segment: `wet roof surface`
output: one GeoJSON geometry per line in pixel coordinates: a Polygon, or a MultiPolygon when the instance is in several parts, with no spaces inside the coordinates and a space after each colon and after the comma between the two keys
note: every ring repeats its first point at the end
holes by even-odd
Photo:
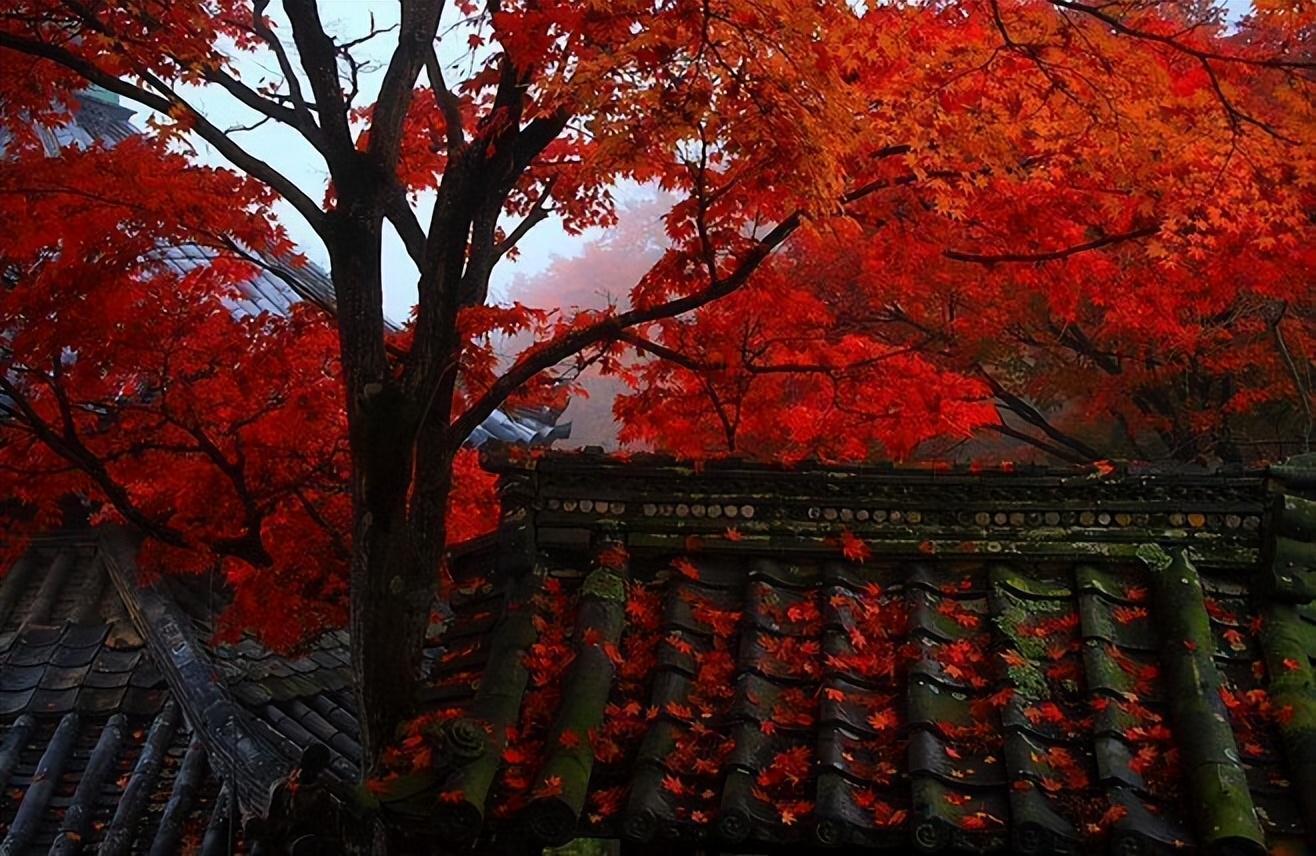
{"type": "Polygon", "coordinates": [[[175,853],[186,847],[208,854],[228,852],[230,819],[222,782],[209,765],[204,745],[191,730],[97,555],[98,540],[87,532],[46,539],[26,554],[0,581],[0,851],[6,854],[175,853]]]}
{"type": "Polygon", "coordinates": [[[797,473],[607,466],[557,458],[524,477],[530,515],[490,551],[459,562],[454,619],[432,678],[430,731],[442,772],[426,798],[398,799],[395,810],[447,837],[477,839],[493,850],[515,841],[555,843],[583,833],[664,847],[696,844],[752,852],[775,846],[1023,852],[1176,852],[1192,847],[1245,853],[1301,843],[1314,827],[1316,764],[1312,741],[1316,615],[1306,581],[1313,511],[1294,486],[1285,500],[1259,475],[1080,478],[1040,474],[797,473]]]}
{"type": "MultiPolygon", "coordinates": [[[[394,822],[449,843],[467,840],[494,852],[592,834],[661,849],[696,845],[753,852],[780,847],[1050,852],[1180,852],[1184,847],[1246,853],[1286,846],[1300,853],[1316,804],[1316,609],[1313,604],[1316,468],[1246,474],[1116,476],[1106,479],[1041,472],[780,471],[729,465],[702,470],[559,454],[505,475],[506,517],[500,534],[455,556],[451,620],[435,639],[422,704],[436,768],[384,803],[394,822]]],[[[0,581],[0,832],[7,852],[174,852],[180,846],[224,853],[241,808],[254,811],[311,746],[327,746],[328,775],[341,786],[355,779],[360,753],[345,634],[331,632],[297,655],[276,655],[249,639],[226,645],[212,641],[223,593],[204,576],[135,587],[125,555],[85,532],[43,540],[0,581]]]]}

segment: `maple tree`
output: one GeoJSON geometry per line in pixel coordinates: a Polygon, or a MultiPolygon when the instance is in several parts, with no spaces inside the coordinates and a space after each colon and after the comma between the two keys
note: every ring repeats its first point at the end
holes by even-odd
{"type": "MultiPolygon", "coordinates": [[[[1304,3],[1266,2],[1237,30],[1210,4],[1004,0],[893,4],[793,3],[404,2],[395,40],[373,104],[360,102],[358,41],[326,30],[314,0],[283,0],[290,33],[276,31],[264,0],[98,3],[19,0],[0,12],[0,102],[11,140],[0,202],[22,236],[5,245],[6,291],[4,471],[44,523],[56,498],[76,490],[148,535],[149,566],[177,570],[222,560],[236,591],[235,624],[282,644],[345,617],[350,625],[368,776],[408,714],[445,543],[489,516],[452,501],[456,483],[488,488],[461,447],[473,428],[504,402],[557,395],[556,373],[592,363],[648,386],[620,411],[632,435],[697,455],[730,446],[786,458],[908,453],[924,439],[995,423],[993,378],[1036,385],[1061,372],[1044,357],[1063,347],[1100,366],[1117,349],[1108,395],[1194,367],[1212,379],[1287,353],[1286,367],[1226,398],[1227,408],[1281,400],[1286,375],[1308,401],[1302,364],[1313,343],[1303,273],[1311,268],[1313,23],[1304,3]],[[540,221],[555,215],[570,233],[613,223],[612,188],[623,179],[658,184],[677,198],[665,221],[671,248],[630,290],[627,305],[577,313],[488,304],[491,272],[540,221]],[[307,307],[282,318],[234,318],[224,300],[254,261],[238,248],[292,249],[267,211],[276,197],[293,206],[325,244],[333,271],[334,327],[307,307]],[[211,120],[187,98],[188,87],[205,86],[298,133],[330,176],[320,202],[211,120]],[[72,94],[91,83],[152,112],[148,137],[43,161],[30,125],[61,122],[72,94]],[[417,271],[418,304],[408,328],[394,335],[384,326],[381,259],[386,228],[395,231],[417,271]],[[216,263],[173,277],[152,260],[159,245],[188,241],[217,249],[216,263]],[[236,171],[198,168],[177,152],[192,137],[210,144],[236,171]],[[508,363],[497,358],[494,335],[528,333],[533,343],[508,363]],[[282,71],[274,84],[250,76],[247,55],[282,71]],[[1020,328],[1028,358],[993,349],[1020,328]],[[1252,334],[1253,351],[1225,354],[1237,328],[1252,334]],[[1120,344],[1090,338],[1093,322],[1120,344]]],[[[1148,415],[1156,430],[1181,411],[1174,401],[1148,415]]]]}
{"type": "Polygon", "coordinates": [[[874,11],[890,20],[866,55],[910,74],[881,81],[887,120],[922,142],[913,171],[884,173],[892,187],[849,207],[848,216],[798,234],[743,290],[690,316],[664,320],[648,339],[627,335],[641,361],[621,371],[635,389],[616,404],[623,440],[692,457],[722,454],[845,461],[939,453],[974,439],[977,454],[1042,452],[1051,460],[1085,463],[1109,459],[1247,459],[1249,441],[1278,455],[1311,447],[1316,326],[1310,271],[1314,269],[1310,23],[1295,4],[1261,4],[1242,31],[1231,33],[1208,7],[1141,10],[1165,32],[1200,15],[1193,46],[1162,42],[1130,48],[1120,27],[1073,30],[1073,20],[1038,13],[1038,4],[992,4],[991,18],[962,20],[935,60],[912,69],[906,53],[930,18],[890,7],[874,11]],[[1214,60],[1214,51],[1249,51],[1283,36],[1267,29],[1278,17],[1301,33],[1303,75],[1273,74],[1264,62],[1214,60]],[[1001,141],[1009,140],[1014,163],[999,161],[1001,141]],[[1101,66],[1086,65],[1090,51],[1100,51],[1101,66]],[[1019,443],[982,443],[994,434],[1019,443]]]}

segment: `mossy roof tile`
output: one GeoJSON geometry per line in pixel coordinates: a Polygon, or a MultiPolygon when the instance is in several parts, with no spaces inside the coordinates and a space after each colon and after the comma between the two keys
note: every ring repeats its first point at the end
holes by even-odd
{"type": "MultiPolygon", "coordinates": [[[[1256,625],[1270,591],[1259,584],[1274,553],[1269,515],[1276,484],[1259,475],[1080,480],[998,474],[942,480],[910,473],[771,473],[731,465],[714,473],[642,465],[583,468],[553,459],[507,476],[531,481],[530,545],[529,576],[548,580],[559,567],[588,572],[602,532],[624,539],[629,551],[628,605],[591,771],[573,787],[585,789],[584,807],[574,820],[537,818],[532,786],[566,678],[531,657],[525,688],[493,727],[516,729],[508,750],[530,772],[528,785],[496,761],[477,816],[438,807],[446,833],[475,839],[512,821],[561,836],[583,834],[754,849],[752,844],[1053,852],[1140,845],[1149,853],[1221,845],[1248,852],[1310,831],[1295,754],[1265,696],[1274,681],[1256,625]],[[737,508],[737,538],[723,538],[726,521],[706,513],[713,506],[737,508]],[[863,562],[841,555],[845,537],[861,538],[873,551],[863,562]],[[1083,524],[1085,510],[1098,507],[1112,518],[1106,527],[1083,524]],[[1188,666],[1211,679],[1185,684],[1188,666]]],[[[1292,605],[1287,637],[1308,657],[1316,653],[1316,611],[1292,605]]],[[[535,594],[538,614],[571,621],[580,590],[569,580],[549,598],[535,594]]],[[[542,642],[569,660],[582,635],[569,627],[521,641],[525,651],[542,642]]],[[[464,554],[454,567],[459,579],[497,579],[489,553],[464,554]]],[[[457,601],[452,639],[469,645],[473,621],[457,601]]]]}

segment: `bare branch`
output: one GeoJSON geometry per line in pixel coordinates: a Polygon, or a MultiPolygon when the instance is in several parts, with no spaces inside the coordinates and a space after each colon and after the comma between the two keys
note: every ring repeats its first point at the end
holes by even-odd
{"type": "Polygon", "coordinates": [[[338,74],[336,46],[324,30],[315,0],[284,0],[284,7],[292,26],[293,38],[303,68],[314,95],[320,118],[320,125],[334,154],[328,158],[331,172],[348,167],[348,155],[355,152],[347,114],[347,105],[338,74]]]}
{"type": "Polygon", "coordinates": [[[1007,410],[1040,430],[1053,441],[1090,461],[1099,459],[1103,456],[1093,448],[1053,426],[1039,410],[1021,397],[1009,391],[979,364],[977,370],[987,383],[995,396],[1007,410]]]}
{"type": "Polygon", "coordinates": [[[1311,404],[1311,395],[1303,381],[1301,374],[1284,337],[1281,327],[1281,323],[1287,308],[1287,303],[1281,302],[1269,325],[1277,349],[1293,383],[1305,419],[1304,442],[1304,451],[1310,451],[1313,435],[1316,425],[1311,404]]]}
{"type": "Polygon", "coordinates": [[[1091,463],[1098,458],[1088,458],[1047,442],[1026,432],[1001,424],[985,425],[986,429],[1027,443],[1058,459],[1069,463],[1082,464],[1091,463]]]}
{"type": "Polygon", "coordinates": [[[308,113],[304,115],[296,110],[285,106],[261,95],[239,80],[221,69],[211,68],[203,72],[204,78],[222,88],[244,105],[265,117],[282,123],[299,131],[308,142],[319,150],[323,147],[323,136],[308,113]]]}
{"type": "Polygon", "coordinates": [[[282,40],[277,37],[264,18],[264,11],[270,0],[257,0],[253,5],[252,30],[262,39],[275,55],[278,64],[289,88],[289,96],[295,112],[308,127],[312,126],[319,130],[302,91],[300,83],[282,40]]]}
{"type": "Polygon", "coordinates": [[[501,257],[513,249],[520,240],[536,225],[548,217],[550,212],[547,206],[547,202],[551,196],[556,177],[547,180],[542,192],[526,216],[495,247],[496,256],[501,257]]]}

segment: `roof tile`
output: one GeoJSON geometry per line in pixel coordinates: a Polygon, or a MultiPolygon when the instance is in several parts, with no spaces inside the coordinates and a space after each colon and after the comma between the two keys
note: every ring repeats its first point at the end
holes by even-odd
{"type": "MultiPolygon", "coordinates": [[[[1158,852],[1225,839],[1245,853],[1305,830],[1289,781],[1294,760],[1259,692],[1272,685],[1253,626],[1257,611],[1249,574],[1264,551],[1261,505],[1243,484],[1232,498],[1203,482],[1155,485],[1036,484],[1031,509],[1009,510],[1020,494],[1001,476],[996,493],[962,481],[968,517],[910,497],[866,503],[857,494],[887,490],[880,478],[854,486],[856,500],[814,505],[785,490],[791,475],[757,492],[740,543],[721,543],[712,528],[695,548],[682,549],[713,507],[735,476],[644,473],[645,484],[668,479],[670,504],[625,500],[629,513],[610,512],[630,476],[617,467],[598,488],[600,474],[542,473],[535,497],[538,553],[520,565],[473,552],[455,572],[466,581],[490,575],[496,566],[535,568],[517,579],[491,578],[509,592],[503,617],[490,628],[489,606],[455,598],[446,652],[435,662],[433,696],[460,703],[475,669],[479,690],[455,714],[493,729],[482,760],[457,764],[439,789],[462,798],[439,806],[437,821],[450,834],[472,836],[519,818],[546,844],[576,832],[657,841],[755,846],[751,842],[987,850],[1010,845],[1018,852],[1078,852],[1103,841],[1158,852]],[[602,727],[595,737],[583,810],[540,815],[565,699],[576,699],[574,671],[555,664],[583,658],[580,575],[606,532],[622,532],[630,553],[627,609],[602,727]],[[843,510],[857,529],[861,507],[885,509],[862,523],[874,557],[863,563],[843,562],[836,540],[843,510]],[[965,527],[962,540],[902,541],[920,526],[965,527]],[[1188,661],[1225,693],[1181,681],[1188,661]],[[1088,490],[1101,491],[1104,505],[1084,524],[1088,490]],[[1199,501],[1202,524],[1190,532],[1180,523],[1199,501]],[[1199,719],[1194,703],[1215,711],[1217,727],[1199,719]],[[1198,571],[1183,554],[1180,537],[1191,538],[1198,571]],[[1046,525],[1044,550],[1025,530],[1046,525]],[[1074,525],[1085,527],[1080,540],[1064,544],[1074,525]],[[1201,777],[1208,761],[1219,785],[1201,777]]],[[[1314,621],[1295,608],[1288,626],[1307,663],[1314,621]]]]}

